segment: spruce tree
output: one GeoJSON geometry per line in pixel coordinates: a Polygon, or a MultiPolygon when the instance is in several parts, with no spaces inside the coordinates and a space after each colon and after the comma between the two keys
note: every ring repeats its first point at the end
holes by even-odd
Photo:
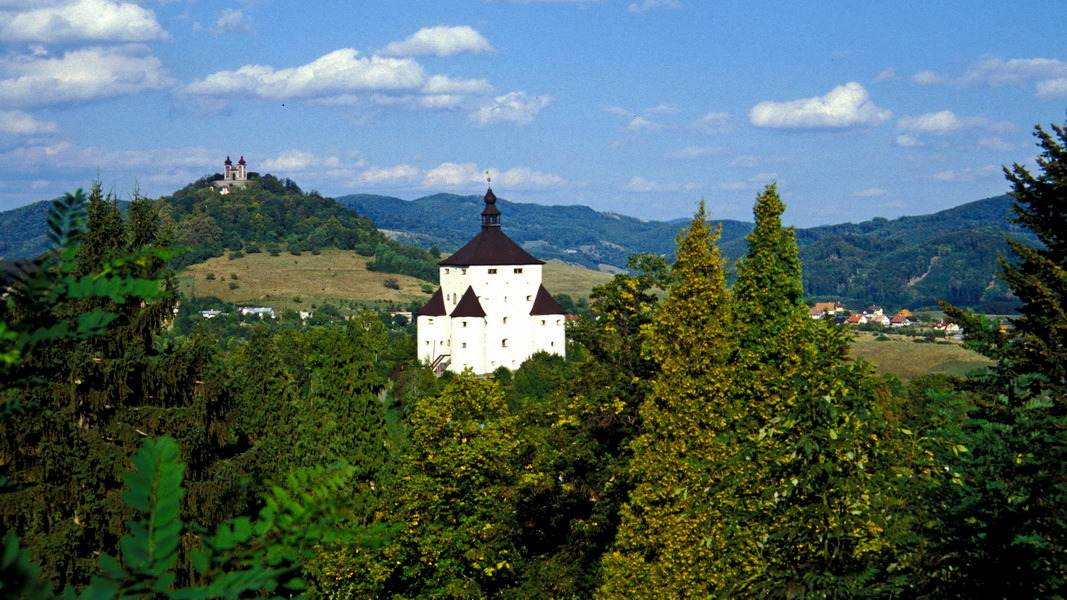
{"type": "Polygon", "coordinates": [[[704,503],[697,486],[713,479],[732,454],[734,445],[720,433],[729,429],[736,411],[731,399],[732,375],[727,363],[732,352],[730,305],[721,256],[716,245],[718,232],[707,225],[703,202],[688,229],[681,233],[667,297],[648,328],[650,353],[660,366],[649,397],[642,403],[643,432],[634,443],[631,470],[636,486],[623,510],[614,550],[605,557],[605,582],[598,595],[605,598],[661,598],[665,592],[679,598],[704,598],[722,584],[714,568],[723,541],[717,511],[704,503]]]}

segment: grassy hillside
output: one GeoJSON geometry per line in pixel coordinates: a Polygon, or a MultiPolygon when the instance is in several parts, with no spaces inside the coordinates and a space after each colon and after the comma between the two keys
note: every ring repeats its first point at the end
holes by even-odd
{"type": "Polygon", "coordinates": [[[192,297],[215,296],[232,303],[265,305],[277,308],[305,309],[312,304],[319,304],[326,300],[341,300],[365,302],[393,302],[408,303],[414,300],[424,301],[430,296],[421,289],[427,283],[413,277],[369,271],[366,266],[370,259],[349,251],[327,249],[316,255],[306,252],[296,256],[286,252],[273,257],[266,253],[258,253],[231,260],[225,257],[217,257],[188,267],[180,273],[179,280],[183,292],[192,297]],[[396,279],[400,290],[384,287],[388,279],[396,279]],[[214,280],[208,279],[208,274],[214,274],[214,280]]]}
{"type": "MultiPolygon", "coordinates": [[[[266,253],[258,253],[231,260],[225,257],[217,257],[188,267],[179,274],[179,283],[184,294],[193,297],[215,296],[227,302],[262,305],[278,308],[305,309],[311,305],[329,301],[343,301],[397,303],[425,302],[430,296],[422,290],[428,283],[413,277],[369,271],[367,265],[370,259],[348,251],[328,249],[317,255],[305,252],[298,256],[285,252],[273,257],[266,253]],[[395,278],[400,289],[396,290],[385,287],[385,282],[395,278]],[[207,279],[212,273],[215,279],[207,279]]],[[[548,262],[544,269],[544,284],[554,295],[566,294],[575,299],[588,297],[592,288],[611,279],[612,275],[556,262],[548,262]]]]}
{"type": "Polygon", "coordinates": [[[855,332],[855,339],[850,351],[853,357],[860,357],[877,365],[878,373],[891,374],[903,380],[908,380],[916,376],[931,373],[946,373],[954,375],[962,375],[974,369],[991,364],[991,361],[953,341],[944,343],[916,343],[914,337],[889,335],[889,341],[876,341],[876,334],[868,332],[855,332]]]}

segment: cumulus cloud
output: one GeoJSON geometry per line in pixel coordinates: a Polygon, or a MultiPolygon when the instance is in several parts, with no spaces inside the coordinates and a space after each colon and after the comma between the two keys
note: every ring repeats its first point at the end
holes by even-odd
{"type": "Polygon", "coordinates": [[[484,126],[502,123],[512,123],[518,125],[526,125],[533,121],[539,112],[551,104],[552,100],[551,96],[543,96],[531,97],[521,91],[515,91],[495,98],[484,104],[471,114],[470,121],[480,126],[484,126]]]}
{"type": "Polygon", "coordinates": [[[633,2],[627,7],[628,12],[635,13],[641,13],[651,9],[662,8],[681,9],[683,4],[676,0],[644,0],[641,2],[633,2]]]}
{"type": "Polygon", "coordinates": [[[626,129],[629,131],[657,131],[663,129],[664,125],[639,116],[633,118],[627,126],[626,129]]]}
{"type": "Polygon", "coordinates": [[[414,90],[426,83],[426,73],[415,60],[373,56],[369,58],[361,57],[355,49],[347,48],[337,50],[299,67],[279,69],[263,65],[246,65],[234,71],[220,71],[185,86],[184,91],[189,94],[219,96],[248,96],[269,99],[297,97],[320,97],[356,91],[395,90],[414,90]]]}
{"type": "Polygon", "coordinates": [[[621,186],[621,189],[632,192],[643,193],[674,192],[695,190],[698,186],[692,183],[680,184],[674,183],[666,184],[655,182],[639,176],[635,176],[621,186]]]}
{"type": "Polygon", "coordinates": [[[51,43],[74,42],[143,42],[164,40],[170,38],[158,22],[153,11],[128,2],[116,2],[112,0],[74,0],[29,8],[15,9],[16,3],[0,9],[0,42],[38,42],[51,43]]]}
{"type": "Polygon", "coordinates": [[[458,79],[443,75],[434,75],[427,81],[422,90],[423,93],[430,94],[462,94],[467,95],[488,94],[493,92],[493,86],[489,84],[487,80],[483,79],[458,79]]]}
{"type": "Polygon", "coordinates": [[[236,9],[226,8],[215,22],[215,32],[221,34],[251,32],[252,30],[247,17],[242,11],[236,9]]]}
{"type": "Polygon", "coordinates": [[[877,106],[870,100],[868,92],[859,83],[852,82],[836,87],[824,96],[785,102],[766,101],[758,104],[751,109],[749,114],[750,122],[755,126],[769,128],[844,128],[879,125],[892,118],[892,112],[877,106]]]}
{"type": "Polygon", "coordinates": [[[908,131],[937,135],[943,135],[969,129],[986,129],[1003,132],[1013,131],[1017,128],[1011,122],[995,122],[983,117],[961,117],[948,110],[929,113],[913,117],[900,117],[897,128],[908,131]]]}
{"type": "Polygon", "coordinates": [[[998,137],[981,138],[977,143],[978,148],[988,150],[1003,152],[1009,151],[1014,149],[1013,145],[998,137]]]}
{"type": "Polygon", "coordinates": [[[33,106],[83,101],[94,99],[130,95],[149,90],[167,89],[176,83],[167,75],[160,60],[150,54],[144,45],[126,45],[118,47],[90,47],[67,52],[61,57],[39,56],[9,56],[0,60],[0,103],[15,106],[33,106]]]}
{"type": "Polygon", "coordinates": [[[969,182],[989,177],[1000,176],[1002,172],[1002,168],[995,165],[988,165],[988,166],[977,168],[966,168],[954,170],[946,170],[934,174],[933,179],[940,182],[948,182],[952,183],[969,182]]]}
{"type": "Polygon", "coordinates": [[[39,121],[30,114],[20,111],[4,111],[0,110],[0,133],[12,135],[37,135],[53,133],[57,131],[58,127],[55,122],[45,121],[39,121]]]}
{"type": "Polygon", "coordinates": [[[875,83],[882,83],[888,81],[895,81],[901,79],[893,67],[887,67],[877,75],[875,79],[875,83]]]}
{"type": "Polygon", "coordinates": [[[465,52],[478,53],[492,52],[493,48],[483,36],[471,27],[467,26],[450,27],[446,26],[437,26],[422,29],[404,40],[389,44],[376,54],[385,57],[407,57],[428,55],[440,57],[446,57],[465,52]]]}
{"type": "Polygon", "coordinates": [[[719,186],[721,190],[739,191],[760,189],[777,180],[778,177],[776,173],[758,173],[745,180],[724,183],[719,186]]]}

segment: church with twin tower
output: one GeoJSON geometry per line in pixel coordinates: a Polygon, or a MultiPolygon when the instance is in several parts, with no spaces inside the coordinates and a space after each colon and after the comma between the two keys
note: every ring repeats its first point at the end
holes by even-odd
{"type": "Polygon", "coordinates": [[[440,286],[425,306],[416,312],[418,356],[438,373],[446,370],[458,373],[470,368],[476,374],[489,374],[502,366],[514,370],[538,350],[565,356],[566,313],[542,284],[542,261],[533,257],[501,231],[500,211],[496,206],[496,198],[491,187],[484,196],[485,208],[481,214],[481,231],[458,251],[440,262],[440,286]]]}

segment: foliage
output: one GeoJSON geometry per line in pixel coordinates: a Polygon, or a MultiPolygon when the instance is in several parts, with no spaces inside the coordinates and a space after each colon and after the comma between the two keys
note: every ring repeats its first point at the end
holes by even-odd
{"type": "Polygon", "coordinates": [[[1007,329],[948,304],[945,314],[965,327],[968,344],[997,362],[983,374],[973,377],[963,389],[971,394],[977,409],[958,435],[970,452],[956,459],[951,468],[959,474],[960,486],[932,492],[927,499],[939,519],[933,548],[946,558],[928,572],[934,592],[944,597],[964,597],[978,593],[1002,597],[1062,597],[1067,586],[1067,502],[1067,472],[1064,468],[1067,424],[1067,249],[1064,236],[1067,225],[1067,130],[1054,125],[1051,133],[1038,126],[1035,133],[1042,152],[1036,163],[1042,172],[1036,175],[1018,164],[1006,170],[1014,201],[1015,222],[1035,233],[1042,246],[1030,247],[1012,242],[1018,262],[1001,262],[1001,277],[1024,304],[1007,329]]]}
{"type": "Polygon", "coordinates": [[[723,542],[715,513],[686,491],[705,478],[707,471],[725,463],[732,454],[732,444],[715,434],[726,429],[734,408],[730,397],[731,375],[726,363],[733,348],[725,336],[705,334],[731,330],[731,317],[722,262],[716,246],[717,233],[707,223],[702,205],[688,229],[679,237],[677,259],[672,272],[667,296],[648,327],[650,356],[660,365],[649,396],[641,405],[643,432],[633,443],[632,473],[636,484],[623,511],[614,550],[605,557],[605,583],[600,592],[603,597],[655,598],[667,590],[681,597],[704,597],[721,582],[710,568],[715,562],[715,554],[723,542]]]}

